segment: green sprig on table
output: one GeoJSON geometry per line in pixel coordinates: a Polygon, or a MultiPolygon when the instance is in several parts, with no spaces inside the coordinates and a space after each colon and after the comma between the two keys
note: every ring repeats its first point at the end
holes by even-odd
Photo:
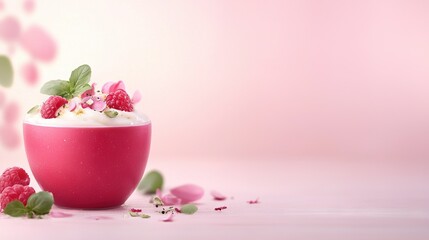
{"type": "Polygon", "coordinates": [[[30,218],[34,218],[35,216],[40,217],[49,213],[53,205],[54,201],[52,193],[44,191],[41,191],[30,196],[27,202],[26,207],[20,200],[16,200],[9,202],[4,210],[4,213],[13,217],[19,217],[26,216],[30,218]]]}

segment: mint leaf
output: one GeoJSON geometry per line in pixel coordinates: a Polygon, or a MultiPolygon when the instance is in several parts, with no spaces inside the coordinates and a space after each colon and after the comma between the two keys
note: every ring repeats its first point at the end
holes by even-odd
{"type": "Polygon", "coordinates": [[[41,191],[30,196],[30,197],[27,202],[27,206],[28,210],[34,212],[34,214],[39,215],[44,215],[49,213],[51,209],[54,202],[53,196],[51,192],[41,191]]]}
{"type": "Polygon", "coordinates": [[[82,86],[89,83],[91,75],[91,67],[85,64],[80,66],[74,70],[73,70],[69,79],[70,83],[72,89],[76,89],[80,86],[82,86]]]}
{"type": "Polygon", "coordinates": [[[113,110],[106,110],[108,111],[104,111],[104,114],[110,118],[115,118],[118,114],[118,112],[113,110]]]}
{"type": "Polygon", "coordinates": [[[182,206],[180,210],[181,213],[192,215],[193,214],[196,212],[197,212],[198,208],[196,205],[192,204],[186,204],[182,206]]]}
{"type": "Polygon", "coordinates": [[[80,95],[84,92],[92,88],[91,85],[87,84],[83,84],[85,85],[80,85],[76,87],[72,95],[74,96],[72,97],[76,97],[80,95]]]}
{"type": "Polygon", "coordinates": [[[17,200],[14,200],[7,204],[6,208],[4,209],[4,213],[13,217],[18,217],[26,215],[28,212],[28,210],[21,201],[17,200]]]}
{"type": "Polygon", "coordinates": [[[154,170],[150,172],[149,172],[145,175],[141,181],[138,186],[138,190],[142,191],[145,194],[151,194],[155,193],[157,189],[162,189],[163,185],[163,178],[160,172],[154,170]]]}
{"type": "Polygon", "coordinates": [[[70,99],[78,96],[92,87],[87,83],[90,81],[91,73],[91,68],[87,65],[83,65],[72,71],[69,81],[61,80],[53,80],[46,83],[42,86],[41,93],[48,95],[55,95],[63,97],[67,99],[70,99]]]}
{"type": "Polygon", "coordinates": [[[47,82],[42,86],[40,93],[41,92],[42,94],[51,95],[55,95],[64,97],[68,99],[70,98],[70,84],[68,81],[62,80],[52,80],[47,82]]]}
{"type": "Polygon", "coordinates": [[[12,86],[13,80],[13,68],[11,63],[8,57],[6,56],[1,55],[0,58],[0,85],[5,87],[9,87],[12,86]]]}

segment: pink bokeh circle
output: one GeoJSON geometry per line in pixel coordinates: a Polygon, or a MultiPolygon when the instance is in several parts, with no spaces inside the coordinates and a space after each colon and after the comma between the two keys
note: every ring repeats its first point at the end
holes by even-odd
{"type": "Polygon", "coordinates": [[[30,85],[34,85],[38,82],[39,76],[39,72],[37,67],[35,63],[33,62],[28,62],[21,67],[21,72],[22,76],[26,82],[26,83],[30,85]]]}
{"type": "Polygon", "coordinates": [[[17,121],[19,117],[20,108],[17,102],[11,102],[6,105],[3,113],[3,118],[5,122],[7,125],[11,125],[17,121]]]}
{"type": "Polygon", "coordinates": [[[21,25],[19,21],[16,17],[12,16],[8,16],[0,21],[0,38],[8,42],[13,42],[18,40],[21,34],[21,25]]]}
{"type": "Polygon", "coordinates": [[[34,11],[35,7],[35,1],[33,0],[25,0],[23,6],[24,10],[28,13],[32,13],[34,11]]]}
{"type": "Polygon", "coordinates": [[[3,144],[5,146],[11,149],[16,148],[20,145],[20,137],[18,132],[14,127],[7,125],[3,125],[5,126],[0,127],[0,140],[3,144]]]}
{"type": "Polygon", "coordinates": [[[21,37],[20,42],[21,46],[33,57],[38,60],[47,62],[51,61],[56,57],[57,47],[55,42],[49,33],[46,32],[43,28],[36,26],[31,26],[24,31],[21,37]]]}

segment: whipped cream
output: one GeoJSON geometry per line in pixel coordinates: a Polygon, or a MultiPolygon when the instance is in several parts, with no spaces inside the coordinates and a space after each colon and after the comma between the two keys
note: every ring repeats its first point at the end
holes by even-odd
{"type": "Polygon", "coordinates": [[[103,112],[95,111],[89,108],[81,108],[74,111],[70,111],[67,107],[61,111],[59,116],[55,118],[47,119],[42,118],[40,112],[27,114],[24,120],[24,123],[47,126],[55,126],[78,127],[82,126],[87,127],[103,127],[126,126],[132,126],[145,125],[151,122],[150,121],[147,116],[136,112],[128,112],[116,110],[119,114],[113,118],[108,117],[103,112]]]}

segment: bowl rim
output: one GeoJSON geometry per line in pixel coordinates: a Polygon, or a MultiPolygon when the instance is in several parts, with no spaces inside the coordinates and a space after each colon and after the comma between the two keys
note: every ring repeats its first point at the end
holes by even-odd
{"type": "Polygon", "coordinates": [[[83,129],[88,128],[86,129],[101,128],[123,128],[136,127],[140,127],[144,126],[151,125],[151,121],[149,120],[143,123],[134,124],[126,125],[51,125],[47,124],[30,122],[26,120],[23,120],[22,123],[24,125],[28,125],[40,127],[53,128],[74,128],[83,129]]]}

